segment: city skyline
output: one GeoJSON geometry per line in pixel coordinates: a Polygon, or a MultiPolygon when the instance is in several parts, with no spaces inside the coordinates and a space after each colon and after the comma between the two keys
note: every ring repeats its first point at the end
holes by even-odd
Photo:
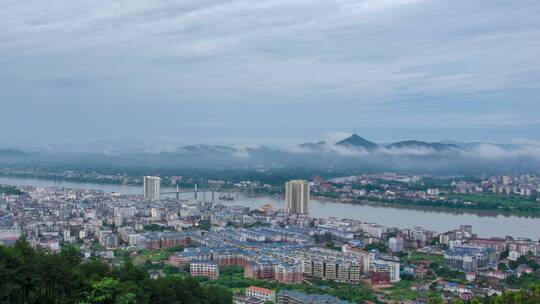
{"type": "Polygon", "coordinates": [[[432,141],[443,140],[507,142],[518,139],[540,140],[536,131],[540,126],[538,97],[540,20],[536,1],[514,3],[485,1],[466,2],[446,1],[319,1],[315,2],[269,1],[258,3],[216,0],[196,3],[132,2],[125,4],[35,2],[31,5],[7,3],[0,12],[0,51],[2,68],[0,75],[4,85],[0,96],[4,115],[0,128],[11,131],[0,134],[1,146],[23,146],[50,147],[76,145],[106,149],[113,145],[140,143],[144,146],[198,143],[262,143],[287,144],[310,140],[338,132],[357,133],[380,143],[411,138],[432,141]]]}

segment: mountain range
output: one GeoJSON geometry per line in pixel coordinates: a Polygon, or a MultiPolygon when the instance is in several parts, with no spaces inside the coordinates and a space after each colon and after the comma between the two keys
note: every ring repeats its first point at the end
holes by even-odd
{"type": "MultiPolygon", "coordinates": [[[[429,142],[414,140],[406,140],[384,145],[381,145],[366,139],[356,134],[354,134],[346,138],[335,143],[335,146],[356,149],[364,149],[370,151],[380,148],[397,149],[409,148],[416,149],[416,148],[431,149],[435,151],[441,151],[455,149],[462,149],[461,147],[455,144],[451,144],[435,142],[429,142]]],[[[306,149],[317,150],[325,146],[327,146],[327,142],[323,141],[316,143],[305,143],[298,146],[306,149]]]]}
{"type": "Polygon", "coordinates": [[[457,174],[472,173],[499,173],[503,171],[536,173],[540,171],[540,146],[532,144],[518,144],[478,142],[458,142],[452,141],[430,142],[415,140],[407,140],[390,143],[376,143],[355,134],[336,142],[321,141],[289,147],[273,148],[267,146],[245,145],[210,145],[204,144],[190,145],[171,150],[159,152],[127,152],[114,154],[96,153],[38,152],[30,152],[11,149],[0,150],[0,166],[18,166],[106,168],[151,168],[155,170],[162,168],[170,169],[197,168],[227,169],[238,168],[259,170],[290,169],[328,170],[349,172],[366,171],[380,171],[457,174]]]}

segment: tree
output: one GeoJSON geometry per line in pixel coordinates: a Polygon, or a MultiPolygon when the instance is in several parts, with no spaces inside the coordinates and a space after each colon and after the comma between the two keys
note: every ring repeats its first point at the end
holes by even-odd
{"type": "Polygon", "coordinates": [[[427,303],[430,304],[444,304],[444,300],[443,300],[442,296],[438,295],[434,295],[429,297],[427,303]]]}
{"type": "Polygon", "coordinates": [[[232,302],[232,295],[222,287],[214,286],[202,287],[194,278],[184,279],[177,277],[170,277],[154,280],[150,278],[144,269],[136,266],[129,261],[125,262],[122,266],[110,268],[99,260],[82,261],[74,250],[68,249],[59,253],[47,253],[42,250],[33,250],[26,241],[21,240],[12,247],[0,246],[0,303],[46,303],[65,304],[69,303],[108,304],[125,304],[174,303],[187,304],[192,303],[215,304],[228,304],[232,302]]]}
{"type": "MultiPolygon", "coordinates": [[[[506,292],[493,298],[487,297],[484,298],[484,303],[493,304],[533,304],[540,303],[540,284],[533,284],[527,289],[522,289],[518,291],[512,291],[506,292]]],[[[470,304],[479,304],[482,302],[477,298],[473,298],[470,304]]]]}
{"type": "Polygon", "coordinates": [[[378,252],[387,252],[387,248],[384,244],[376,243],[371,243],[366,246],[366,250],[371,250],[376,249],[380,251],[378,252]]]}
{"type": "Polygon", "coordinates": [[[88,295],[86,299],[83,303],[94,304],[114,304],[116,297],[116,290],[119,285],[119,281],[110,277],[106,277],[101,280],[93,283],[92,286],[92,292],[88,295]]]}
{"type": "Polygon", "coordinates": [[[136,294],[130,292],[130,293],[123,294],[118,297],[116,303],[119,304],[134,304],[138,303],[136,299],[138,299],[137,298],[136,294]]]}

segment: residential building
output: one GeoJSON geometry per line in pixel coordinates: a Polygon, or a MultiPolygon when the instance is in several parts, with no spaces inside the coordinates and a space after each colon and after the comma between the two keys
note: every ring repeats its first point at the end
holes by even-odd
{"type": "Polygon", "coordinates": [[[160,177],[150,176],[144,176],[143,180],[144,188],[144,197],[149,200],[156,201],[160,200],[160,185],[161,181],[160,177]]]}
{"type": "Polygon", "coordinates": [[[486,269],[490,267],[496,267],[496,262],[498,257],[495,249],[491,247],[481,247],[459,246],[455,246],[451,249],[446,250],[444,256],[445,262],[445,266],[453,270],[458,270],[468,272],[475,272],[481,269],[486,269]]]}
{"type": "Polygon", "coordinates": [[[396,282],[400,281],[400,264],[396,262],[387,261],[381,260],[375,260],[371,262],[370,267],[371,281],[373,285],[383,285],[388,284],[392,282],[396,282]]]}
{"type": "Polygon", "coordinates": [[[308,204],[310,192],[309,185],[307,181],[303,180],[292,180],[287,182],[285,186],[286,198],[285,211],[290,214],[308,214],[308,204]]]}
{"type": "Polygon", "coordinates": [[[264,304],[266,301],[259,299],[258,299],[243,295],[234,295],[232,300],[234,304],[264,304]]]}
{"type": "Polygon", "coordinates": [[[479,247],[491,247],[495,249],[499,254],[506,250],[507,248],[507,244],[505,239],[501,238],[488,238],[490,239],[482,238],[471,238],[467,240],[467,244],[470,246],[479,247]]]}
{"type": "Polygon", "coordinates": [[[275,267],[275,276],[274,278],[277,282],[287,284],[298,284],[302,282],[303,278],[301,266],[296,264],[291,265],[289,264],[280,264],[275,267]]]}
{"type": "Polygon", "coordinates": [[[270,279],[275,277],[275,262],[270,260],[261,260],[259,261],[255,261],[248,263],[244,269],[244,277],[248,278],[261,279],[270,279]]]}
{"type": "Polygon", "coordinates": [[[251,286],[246,289],[246,296],[262,300],[271,302],[275,302],[276,298],[276,292],[273,290],[260,287],[256,286],[251,286]]]}
{"type": "Polygon", "coordinates": [[[399,237],[391,237],[389,240],[389,249],[393,252],[400,252],[403,250],[404,246],[404,242],[403,238],[399,237]]]}
{"type": "Polygon", "coordinates": [[[278,303],[281,304],[350,304],[350,302],[338,299],[339,298],[328,295],[312,294],[306,294],[299,291],[287,290],[280,290],[278,294],[278,303]]]}
{"type": "Polygon", "coordinates": [[[198,260],[196,261],[192,261],[190,265],[190,274],[193,276],[202,276],[207,277],[213,280],[217,279],[219,276],[219,267],[216,261],[208,260],[198,260]]]}

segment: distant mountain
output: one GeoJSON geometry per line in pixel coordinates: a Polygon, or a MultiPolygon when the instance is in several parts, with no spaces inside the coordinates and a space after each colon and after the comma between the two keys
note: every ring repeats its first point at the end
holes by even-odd
{"type": "Polygon", "coordinates": [[[322,150],[325,146],[327,144],[326,141],[319,141],[321,142],[313,143],[308,143],[300,144],[299,147],[303,149],[315,151],[322,150]]]}
{"type": "Polygon", "coordinates": [[[4,149],[0,150],[0,156],[21,156],[26,155],[26,153],[20,150],[14,149],[4,149]]]}
{"type": "Polygon", "coordinates": [[[190,145],[182,147],[177,151],[181,153],[198,154],[228,154],[236,152],[236,149],[233,147],[221,145],[206,145],[201,144],[197,145],[190,145]]]}
{"type": "Polygon", "coordinates": [[[397,172],[461,174],[472,173],[523,172],[527,173],[540,172],[540,147],[532,145],[479,142],[430,142],[415,140],[407,140],[384,144],[378,144],[355,134],[334,144],[326,141],[304,143],[294,147],[279,148],[256,145],[212,145],[206,144],[190,145],[158,152],[154,151],[118,153],[113,154],[101,153],[45,152],[25,152],[14,149],[0,149],[0,166],[21,166],[47,168],[118,168],[123,169],[150,168],[152,172],[177,169],[200,169],[285,170],[293,173],[305,170],[324,170],[346,174],[352,174],[369,171],[373,172],[388,171],[397,172]]]}
{"type": "Polygon", "coordinates": [[[432,149],[436,151],[443,151],[453,149],[460,149],[462,148],[455,144],[435,143],[428,142],[413,140],[405,140],[407,141],[402,141],[390,144],[385,147],[390,148],[396,149],[409,148],[421,148],[432,149]]]}
{"type": "Polygon", "coordinates": [[[452,144],[468,150],[475,149],[484,146],[494,146],[504,150],[512,150],[519,149],[523,148],[524,145],[511,143],[496,143],[477,141],[466,142],[450,141],[440,141],[440,143],[448,144],[452,144]]]}
{"type": "Polygon", "coordinates": [[[376,143],[369,141],[362,137],[357,135],[358,134],[354,134],[349,137],[342,140],[336,143],[336,146],[341,146],[358,148],[363,148],[367,150],[372,150],[377,148],[378,146],[376,143]]]}

